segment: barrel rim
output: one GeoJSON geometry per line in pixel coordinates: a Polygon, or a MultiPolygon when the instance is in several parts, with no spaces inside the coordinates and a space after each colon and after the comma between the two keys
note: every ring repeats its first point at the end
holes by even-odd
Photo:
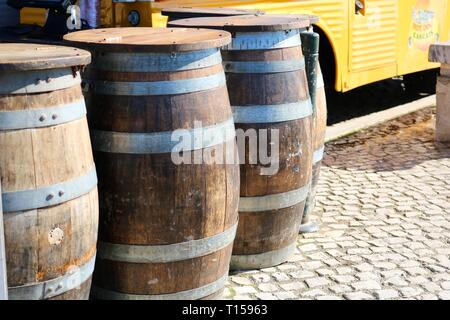
{"type": "Polygon", "coordinates": [[[238,16],[193,18],[175,20],[168,23],[168,27],[205,28],[223,30],[230,32],[268,32],[283,31],[295,29],[301,29],[309,27],[313,21],[317,21],[314,16],[297,14],[271,14],[269,15],[242,15],[238,16]]]}
{"type": "Polygon", "coordinates": [[[70,67],[83,66],[90,64],[91,60],[91,55],[88,51],[73,47],[58,45],[52,45],[29,43],[0,43],[0,72],[15,72],[37,70],[44,70],[70,67]]]}
{"type": "Polygon", "coordinates": [[[161,15],[167,16],[177,14],[199,14],[203,13],[208,14],[215,14],[216,16],[245,15],[262,14],[266,13],[262,10],[254,9],[226,8],[222,7],[214,7],[204,8],[196,7],[180,6],[175,7],[168,7],[161,10],[161,15]]]}
{"type": "Polygon", "coordinates": [[[64,42],[70,45],[90,50],[104,50],[108,52],[174,52],[195,51],[223,47],[231,42],[231,34],[225,31],[220,31],[208,29],[197,29],[197,37],[204,37],[204,39],[193,40],[189,40],[188,35],[192,36],[192,30],[185,28],[159,28],[143,27],[139,28],[127,27],[121,28],[105,28],[84,30],[76,32],[70,33],[64,36],[64,42]],[[133,36],[140,36],[147,35],[145,43],[133,40],[133,36]],[[166,36],[171,33],[175,34],[172,37],[166,36]],[[154,37],[159,34],[163,37],[154,37]],[[171,31],[168,34],[167,30],[171,31]]]}

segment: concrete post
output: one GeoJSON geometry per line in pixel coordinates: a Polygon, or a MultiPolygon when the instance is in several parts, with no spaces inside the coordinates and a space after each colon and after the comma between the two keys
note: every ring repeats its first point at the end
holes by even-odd
{"type": "Polygon", "coordinates": [[[437,80],[437,86],[436,90],[437,102],[436,131],[436,141],[441,142],[450,142],[450,43],[433,44],[430,48],[429,58],[430,62],[437,62],[441,63],[441,74],[437,80]]]}

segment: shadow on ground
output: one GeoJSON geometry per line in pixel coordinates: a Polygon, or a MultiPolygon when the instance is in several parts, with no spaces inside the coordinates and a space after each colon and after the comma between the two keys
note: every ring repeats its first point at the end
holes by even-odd
{"type": "Polygon", "coordinates": [[[336,123],[380,111],[411,102],[430,95],[435,94],[436,80],[436,71],[429,71],[407,76],[381,81],[358,88],[345,93],[338,93],[327,89],[328,119],[328,125],[332,125],[336,123]]]}
{"type": "Polygon", "coordinates": [[[362,131],[328,144],[324,161],[325,166],[341,169],[350,170],[372,171],[377,172],[383,171],[406,170],[426,161],[445,158],[450,158],[450,144],[439,144],[434,141],[435,108],[428,108],[385,123],[376,127],[362,131]]]}

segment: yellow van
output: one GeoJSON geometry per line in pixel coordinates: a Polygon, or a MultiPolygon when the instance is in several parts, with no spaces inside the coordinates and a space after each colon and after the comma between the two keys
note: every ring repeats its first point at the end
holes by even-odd
{"type": "MultiPolygon", "coordinates": [[[[140,1],[102,0],[102,25],[107,26],[123,26],[130,25],[130,12],[139,13],[139,26],[165,27],[167,19],[160,14],[162,8],[180,6],[203,7],[227,7],[264,10],[268,13],[303,13],[319,15],[320,19],[315,25],[315,31],[321,35],[321,63],[327,83],[333,85],[337,91],[344,92],[369,83],[397,76],[435,68],[439,66],[428,62],[428,46],[437,41],[446,41],[450,39],[450,11],[449,0],[277,0],[273,1],[257,0],[168,0],[140,1]]],[[[33,14],[29,11],[29,17],[33,14]]]]}

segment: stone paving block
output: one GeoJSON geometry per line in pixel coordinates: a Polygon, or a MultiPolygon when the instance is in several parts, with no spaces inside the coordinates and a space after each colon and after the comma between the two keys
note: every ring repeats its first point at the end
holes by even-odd
{"type": "Polygon", "coordinates": [[[270,283],[263,283],[258,285],[258,289],[263,292],[271,292],[278,291],[279,289],[277,285],[270,283]]]}
{"type": "Polygon", "coordinates": [[[445,281],[441,283],[441,285],[442,289],[447,290],[449,290],[450,292],[450,281],[445,281]]]}
{"type": "Polygon", "coordinates": [[[399,293],[397,290],[393,289],[385,289],[383,290],[379,290],[374,292],[375,297],[380,300],[388,300],[395,299],[399,297],[399,293]]]}
{"type": "Polygon", "coordinates": [[[345,293],[344,296],[346,299],[351,300],[373,300],[374,298],[373,296],[364,292],[352,292],[350,293],[345,293]]]}
{"type": "Polygon", "coordinates": [[[430,293],[426,294],[420,296],[420,300],[425,300],[423,301],[432,300],[437,300],[439,299],[437,295],[430,293]]]}
{"type": "Polygon", "coordinates": [[[315,299],[320,300],[343,300],[343,298],[338,296],[326,295],[324,296],[319,296],[315,299]]]}
{"type": "Polygon", "coordinates": [[[268,274],[264,273],[261,273],[253,275],[250,277],[257,283],[263,283],[270,282],[271,280],[271,276],[268,274]]]}
{"type": "Polygon", "coordinates": [[[326,294],[323,290],[319,289],[313,289],[301,293],[301,296],[304,297],[310,298],[314,298],[318,296],[325,296],[326,294]]]}
{"type": "Polygon", "coordinates": [[[275,272],[277,273],[273,273],[272,276],[275,280],[276,281],[278,282],[287,281],[290,279],[288,275],[285,273],[279,272],[275,272]]]}
{"type": "Polygon", "coordinates": [[[409,274],[413,276],[418,275],[425,275],[429,273],[430,272],[426,269],[421,267],[412,267],[410,268],[405,268],[405,271],[409,274]]]}
{"type": "Polygon", "coordinates": [[[350,286],[346,285],[334,285],[329,287],[330,291],[331,291],[336,294],[341,294],[352,291],[353,290],[350,286]]]}
{"type": "Polygon", "coordinates": [[[241,295],[257,293],[257,290],[252,286],[233,286],[232,289],[236,294],[237,295],[241,295]]]}
{"type": "Polygon", "coordinates": [[[284,291],[282,292],[278,292],[272,293],[280,300],[294,300],[298,298],[298,295],[292,292],[288,291],[284,291]]]}
{"type": "Polygon", "coordinates": [[[299,279],[303,279],[310,278],[315,276],[315,273],[311,271],[305,270],[298,270],[300,271],[293,272],[289,274],[292,278],[299,279]]]}
{"type": "Polygon", "coordinates": [[[249,279],[244,277],[232,276],[231,279],[231,281],[237,284],[246,286],[247,285],[251,285],[252,283],[249,279]]]}
{"type": "Polygon", "coordinates": [[[352,274],[355,272],[353,268],[345,266],[341,267],[338,267],[337,266],[336,271],[339,275],[352,274]]]}
{"type": "Polygon", "coordinates": [[[357,281],[355,277],[352,275],[336,275],[330,277],[339,284],[348,284],[357,281]]]}
{"type": "Polygon", "coordinates": [[[305,280],[305,281],[309,288],[323,287],[331,283],[327,278],[323,277],[316,277],[314,278],[309,278],[305,280]]]}
{"type": "Polygon", "coordinates": [[[291,282],[278,285],[284,290],[289,291],[298,291],[306,288],[306,285],[302,282],[294,281],[296,282],[291,282]]]}
{"type": "Polygon", "coordinates": [[[392,270],[398,267],[397,266],[395,263],[383,261],[381,262],[374,262],[373,265],[375,267],[382,270],[392,270]]]}
{"type": "Polygon", "coordinates": [[[359,273],[356,273],[355,275],[359,280],[364,281],[369,280],[373,280],[377,281],[381,278],[380,277],[377,273],[371,272],[363,272],[359,273]]]}
{"type": "Polygon", "coordinates": [[[278,298],[274,295],[270,293],[263,292],[255,294],[256,297],[261,300],[278,300],[278,298]]]}
{"type": "Polygon", "coordinates": [[[440,285],[439,285],[435,283],[430,281],[431,282],[425,282],[421,284],[421,287],[426,290],[424,291],[431,292],[436,292],[440,291],[441,288],[440,285]]]}
{"type": "Polygon", "coordinates": [[[356,290],[363,290],[361,291],[370,290],[380,290],[381,288],[381,287],[380,283],[374,280],[366,280],[364,281],[360,281],[352,283],[351,286],[356,290]]]}
{"type": "Polygon", "coordinates": [[[409,298],[414,297],[423,293],[423,289],[422,289],[418,287],[404,287],[399,289],[403,297],[409,298]]]}
{"type": "Polygon", "coordinates": [[[450,291],[442,291],[438,293],[439,299],[444,300],[450,300],[450,291]]]}
{"type": "Polygon", "coordinates": [[[392,286],[399,287],[406,286],[409,284],[403,277],[399,276],[393,276],[395,277],[391,277],[384,281],[384,284],[388,286],[392,286]]]}

